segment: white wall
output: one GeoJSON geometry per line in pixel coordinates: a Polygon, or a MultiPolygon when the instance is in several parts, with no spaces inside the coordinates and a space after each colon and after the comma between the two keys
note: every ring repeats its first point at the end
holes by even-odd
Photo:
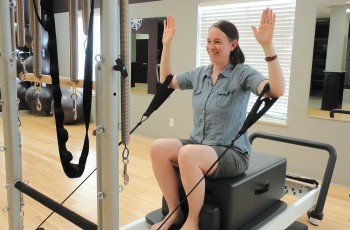
{"type": "MultiPolygon", "coordinates": [[[[281,126],[261,123],[257,123],[250,129],[249,133],[259,131],[321,142],[333,145],[337,151],[338,157],[333,177],[333,183],[350,186],[350,166],[350,122],[311,118],[307,116],[308,103],[311,75],[312,57],[316,15],[316,9],[319,5],[343,3],[347,0],[296,0],[296,8],[294,36],[288,111],[288,126],[281,126]]],[[[196,64],[196,52],[197,30],[198,6],[199,0],[164,0],[153,2],[129,5],[129,18],[163,17],[167,15],[175,15],[176,23],[176,33],[173,44],[172,55],[172,64],[174,73],[194,68],[196,64]]],[[[188,137],[192,126],[191,92],[187,91],[175,91],[159,110],[154,113],[144,124],[137,129],[136,133],[152,137],[188,137]],[[175,127],[169,128],[169,118],[173,118],[175,122],[175,127]]],[[[322,179],[327,156],[327,152],[295,147],[289,145],[260,140],[255,142],[253,146],[256,150],[288,157],[288,171],[294,173],[319,179],[322,179]]],[[[137,124],[154,95],[147,95],[131,93],[131,127],[137,124]]],[[[60,60],[61,74],[68,69],[62,65],[65,61],[60,60]]],[[[62,28],[56,20],[56,26],[62,28]]],[[[63,44],[62,51],[66,49],[63,44]]],[[[149,154],[147,149],[144,154],[149,154]]]]}
{"type": "MultiPolygon", "coordinates": [[[[164,17],[168,15],[173,15],[176,19],[176,34],[173,42],[172,59],[172,65],[174,73],[185,70],[192,69],[196,64],[196,40],[197,28],[198,4],[197,0],[190,1],[186,0],[164,0],[160,1],[138,4],[131,4],[129,14],[130,18],[164,17]]],[[[191,92],[180,92],[175,91],[159,110],[154,113],[143,125],[138,128],[138,133],[152,137],[187,137],[192,124],[191,92]],[[175,118],[175,128],[169,128],[169,118],[175,118]]],[[[140,119],[154,95],[146,95],[133,93],[131,96],[131,125],[136,124],[140,119]]]]}

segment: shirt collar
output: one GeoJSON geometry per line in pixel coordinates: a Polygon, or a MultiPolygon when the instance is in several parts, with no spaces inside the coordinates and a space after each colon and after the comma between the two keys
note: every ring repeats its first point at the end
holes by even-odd
{"type": "MultiPolygon", "coordinates": [[[[221,73],[221,77],[222,76],[226,78],[228,78],[230,75],[233,69],[233,66],[230,62],[224,69],[221,73]]],[[[210,76],[212,72],[213,66],[214,65],[210,64],[205,72],[205,77],[210,77],[210,76]]]]}

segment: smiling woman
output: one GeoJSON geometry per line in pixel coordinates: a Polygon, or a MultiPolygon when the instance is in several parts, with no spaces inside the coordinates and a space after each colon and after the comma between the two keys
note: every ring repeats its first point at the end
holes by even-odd
{"type": "MultiPolygon", "coordinates": [[[[276,53],[279,54],[278,58],[282,68],[285,81],[285,93],[264,116],[262,119],[265,121],[280,124],[287,124],[288,96],[289,92],[290,74],[291,65],[294,27],[295,5],[295,0],[260,1],[237,3],[230,4],[224,3],[219,3],[216,1],[206,1],[200,3],[199,14],[200,26],[199,30],[200,34],[198,47],[199,51],[198,61],[201,66],[210,63],[209,57],[206,50],[207,32],[212,23],[216,22],[218,17],[233,22],[240,32],[239,41],[239,45],[242,49],[246,58],[245,63],[253,66],[260,71],[263,75],[268,76],[267,67],[264,54],[260,49],[259,45],[252,37],[252,32],[250,25],[260,21],[259,15],[262,9],[269,7],[273,8],[278,18],[275,27],[274,41],[276,53]]],[[[256,97],[252,95],[249,100],[248,111],[252,106],[256,97]]]]}

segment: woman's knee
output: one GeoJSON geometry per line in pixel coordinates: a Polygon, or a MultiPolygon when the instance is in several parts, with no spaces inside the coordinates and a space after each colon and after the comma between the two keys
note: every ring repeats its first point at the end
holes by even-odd
{"type": "Polygon", "coordinates": [[[195,146],[193,145],[186,145],[182,147],[181,148],[179,151],[178,160],[180,165],[187,164],[195,164],[197,160],[196,157],[195,151],[195,146]]]}
{"type": "Polygon", "coordinates": [[[161,139],[157,139],[151,144],[150,151],[151,158],[154,159],[164,158],[170,159],[177,155],[178,151],[181,147],[182,145],[180,141],[176,139],[159,138],[161,139]]]}
{"type": "Polygon", "coordinates": [[[180,168],[183,167],[199,167],[204,173],[217,159],[217,155],[215,151],[215,150],[208,146],[200,145],[185,145],[180,149],[178,159],[180,168]]]}
{"type": "Polygon", "coordinates": [[[161,152],[164,145],[164,139],[157,139],[153,141],[150,147],[150,155],[153,160],[154,157],[158,157],[159,153],[160,152],[161,152]]]}

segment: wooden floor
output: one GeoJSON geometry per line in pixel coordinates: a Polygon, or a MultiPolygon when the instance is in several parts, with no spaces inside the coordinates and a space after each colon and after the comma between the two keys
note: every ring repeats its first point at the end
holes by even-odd
{"type": "MultiPolygon", "coordinates": [[[[23,180],[28,180],[30,185],[58,202],[62,202],[79,184],[87,175],[95,169],[95,138],[90,134],[90,153],[84,175],[78,179],[70,179],[66,177],[62,170],[59,159],[53,117],[36,117],[29,115],[21,115],[22,124],[20,128],[22,138],[23,180]]],[[[119,195],[119,221],[120,227],[144,216],[149,212],[161,207],[161,194],[153,175],[149,158],[149,147],[152,140],[148,138],[135,135],[132,135],[129,147],[130,151],[130,159],[129,168],[130,182],[119,195]]],[[[350,189],[339,186],[331,185],[324,211],[325,216],[319,227],[308,225],[310,229],[326,230],[331,229],[343,230],[350,229],[350,189]]],[[[95,223],[97,222],[96,207],[96,174],[93,174],[64,205],[95,223]]],[[[24,229],[32,230],[37,228],[42,221],[52,212],[29,197],[24,196],[25,203],[23,221],[24,229]]],[[[84,128],[81,124],[72,126],[66,126],[70,135],[67,148],[75,155],[74,159],[77,160],[82,147],[84,135],[84,128]]],[[[55,213],[43,226],[46,230],[67,229],[73,230],[78,228],[55,213]]],[[[1,209],[7,206],[5,183],[5,154],[0,152],[0,203],[1,209]]],[[[8,230],[8,213],[0,211],[0,229],[8,230]]],[[[3,146],[3,132],[0,130],[0,146],[3,146]]],[[[299,221],[307,223],[306,214],[299,221]]],[[[284,200],[290,203],[292,199],[285,196],[284,200]]],[[[0,119],[0,127],[2,131],[2,119],[0,119]]],[[[92,123],[91,130],[95,127],[92,123]]],[[[122,178],[119,183],[122,184],[122,178]]]]}

